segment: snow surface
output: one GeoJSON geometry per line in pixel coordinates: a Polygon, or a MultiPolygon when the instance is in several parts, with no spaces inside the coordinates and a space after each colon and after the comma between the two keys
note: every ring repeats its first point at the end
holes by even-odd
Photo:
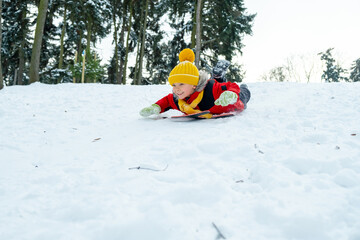
{"type": "MultiPolygon", "coordinates": [[[[140,109],[151,104],[171,90],[169,86],[122,86],[91,84],[74,84],[46,85],[38,83],[28,86],[5,87],[0,93],[0,239],[90,239],[163,240],[222,239],[221,234],[227,239],[337,239],[360,240],[360,83],[319,84],[279,83],[248,83],[252,95],[247,110],[232,118],[189,122],[174,122],[168,119],[143,119],[138,114],[140,109]]],[[[179,114],[171,110],[166,116],[179,114]]]]}

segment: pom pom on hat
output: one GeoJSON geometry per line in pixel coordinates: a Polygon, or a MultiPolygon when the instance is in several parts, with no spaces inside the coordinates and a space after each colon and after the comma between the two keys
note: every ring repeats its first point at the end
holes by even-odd
{"type": "Polygon", "coordinates": [[[191,63],[195,61],[195,55],[193,51],[191,49],[187,48],[183,50],[182,50],[179,55],[179,58],[180,62],[187,61],[191,62],[191,63]]]}
{"type": "Polygon", "coordinates": [[[193,85],[197,85],[199,80],[199,73],[197,68],[193,63],[195,59],[195,55],[193,51],[188,48],[183,50],[179,53],[179,57],[180,63],[170,72],[168,80],[170,85],[172,85],[175,83],[183,83],[193,85]]]}

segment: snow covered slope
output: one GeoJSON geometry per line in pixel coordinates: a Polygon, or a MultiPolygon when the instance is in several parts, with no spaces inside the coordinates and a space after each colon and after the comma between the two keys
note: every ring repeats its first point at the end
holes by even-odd
{"type": "MultiPolygon", "coordinates": [[[[0,239],[84,239],[164,240],[221,239],[220,233],[227,239],[243,240],[272,239],[360,239],[360,84],[352,83],[326,84],[272,83],[248,83],[252,95],[247,110],[232,118],[191,122],[173,122],[167,119],[143,119],[138,114],[140,109],[153,103],[171,90],[169,86],[123,86],[88,84],[37,85],[8,87],[0,92],[0,239]]],[[[165,115],[174,115],[179,113],[172,111],[165,115]]]]}

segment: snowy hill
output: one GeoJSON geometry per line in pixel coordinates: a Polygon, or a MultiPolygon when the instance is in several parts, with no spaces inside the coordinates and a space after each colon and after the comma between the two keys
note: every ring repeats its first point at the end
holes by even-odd
{"type": "MultiPolygon", "coordinates": [[[[154,102],[171,91],[169,86],[123,86],[88,84],[37,85],[8,87],[0,91],[0,239],[87,239],[162,240],[223,239],[248,240],[267,239],[360,239],[360,84],[352,83],[326,84],[272,83],[248,83],[253,95],[246,110],[233,118],[190,122],[174,122],[167,119],[143,119],[138,114],[140,109],[154,102]]],[[[173,110],[165,115],[178,114],[173,110]]]]}

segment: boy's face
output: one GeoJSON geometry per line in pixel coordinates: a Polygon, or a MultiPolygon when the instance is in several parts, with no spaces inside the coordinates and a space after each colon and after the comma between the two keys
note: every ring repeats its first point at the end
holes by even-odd
{"type": "Polygon", "coordinates": [[[173,89],[173,93],[178,96],[179,99],[184,99],[188,97],[190,97],[191,94],[194,93],[196,86],[188,84],[182,83],[175,83],[172,85],[173,89]]]}

